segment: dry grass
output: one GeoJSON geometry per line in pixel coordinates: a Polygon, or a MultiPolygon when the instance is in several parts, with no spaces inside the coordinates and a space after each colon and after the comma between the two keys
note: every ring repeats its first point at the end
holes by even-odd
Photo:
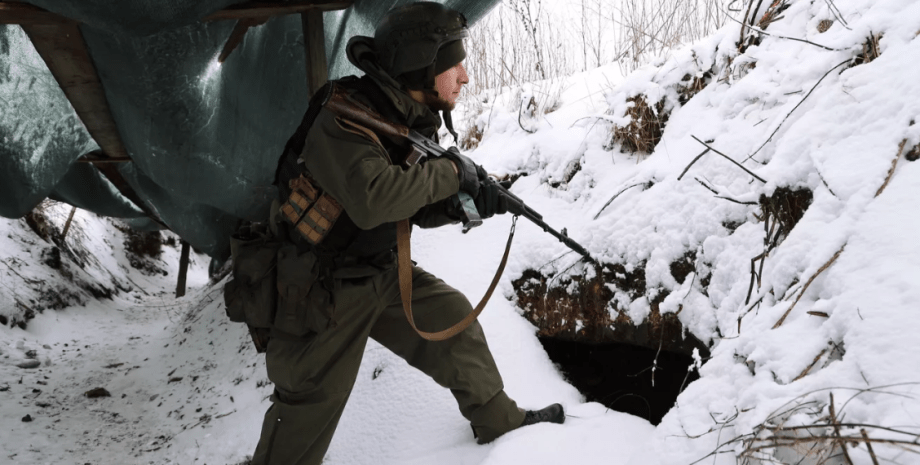
{"type": "Polygon", "coordinates": [[[790,463],[819,465],[843,463],[852,465],[855,454],[866,455],[875,464],[879,464],[879,455],[887,463],[912,463],[911,454],[920,454],[920,436],[915,432],[875,425],[845,423],[843,412],[835,402],[832,392],[825,409],[805,404],[798,406],[805,409],[816,408],[809,413],[817,418],[810,424],[790,424],[793,413],[774,415],[756,428],[754,435],[743,440],[744,448],[739,455],[741,464],[790,463]],[[892,457],[888,457],[891,448],[900,451],[892,457]],[[904,452],[908,452],[903,462],[894,457],[904,456],[904,452]],[[870,437],[869,431],[873,432],[874,437],[870,437]]]}
{"type": "Polygon", "coordinates": [[[920,159],[920,144],[919,144],[915,146],[905,155],[906,160],[909,161],[916,161],[919,157],[920,159]]]}
{"type": "Polygon", "coordinates": [[[864,43],[862,51],[855,59],[851,67],[869,63],[880,57],[881,52],[879,43],[883,36],[883,34],[877,34],[871,33],[870,35],[864,43]]]}
{"type": "Polygon", "coordinates": [[[680,104],[684,105],[707,86],[712,79],[712,73],[708,71],[701,76],[692,76],[688,74],[683,77],[682,81],[678,84],[677,89],[680,104]]]}
{"type": "MultiPolygon", "coordinates": [[[[775,410],[762,422],[747,433],[720,442],[713,452],[693,463],[705,463],[710,457],[726,454],[734,454],[739,465],[764,465],[769,464],[792,465],[831,465],[865,463],[913,464],[920,453],[920,426],[892,426],[866,424],[847,421],[845,409],[852,399],[865,394],[898,396],[913,400],[911,396],[897,392],[898,388],[911,387],[915,382],[864,389],[842,388],[821,389],[799,396],[775,410]],[[826,399],[805,400],[823,391],[852,392],[852,396],[840,405],[835,401],[834,394],[830,393],[826,399]]],[[[727,427],[735,426],[740,411],[723,420],[714,420],[716,425],[695,438],[722,431],[727,427]]]]}
{"type": "Polygon", "coordinates": [[[664,100],[658,102],[654,106],[650,106],[644,95],[639,95],[626,100],[632,104],[625,114],[630,117],[630,123],[625,126],[614,125],[611,138],[607,146],[609,148],[616,144],[620,145],[625,152],[644,154],[651,154],[661,139],[666,124],[670,115],[664,109],[664,100]]]}
{"type": "Polygon", "coordinates": [[[788,0],[775,0],[770,6],[758,22],[757,27],[763,30],[767,29],[770,24],[783,18],[784,17],[780,15],[789,8],[790,4],[788,0]]]}
{"type": "Polygon", "coordinates": [[[476,124],[471,124],[466,131],[465,131],[460,135],[459,146],[461,150],[471,150],[478,147],[483,137],[483,129],[476,124]]]}
{"type": "Polygon", "coordinates": [[[33,210],[24,216],[24,220],[30,228],[34,232],[45,241],[53,240],[54,236],[59,233],[49,218],[50,209],[56,202],[46,199],[38,204],[33,210]]]}
{"type": "Polygon", "coordinates": [[[794,228],[812,202],[813,194],[809,189],[793,189],[786,187],[779,187],[769,197],[762,195],[759,202],[761,209],[760,215],[755,215],[759,220],[769,224],[770,220],[774,220],[773,227],[777,227],[775,235],[771,238],[771,242],[775,247],[794,228]]]}

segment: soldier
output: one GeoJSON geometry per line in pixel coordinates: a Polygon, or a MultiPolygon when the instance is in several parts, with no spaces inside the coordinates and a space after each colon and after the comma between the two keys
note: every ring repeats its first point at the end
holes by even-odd
{"type": "MultiPolygon", "coordinates": [[[[452,197],[461,189],[473,196],[483,219],[506,211],[506,206],[483,183],[487,173],[458,152],[407,168],[399,166],[403,151],[382,136],[322,109],[298,131],[307,133],[303,150],[288,150],[280,163],[276,179],[283,203],[288,201],[297,182],[309,182],[339,204],[343,211],[318,245],[309,240],[287,221],[273,221],[283,242],[277,264],[277,286],[281,294],[266,354],[267,373],[275,387],[252,464],[321,464],[356,378],[368,336],[373,338],[452,392],[479,443],[487,443],[515,428],[539,422],[564,422],[562,406],[557,403],[538,411],[524,411],[503,391],[503,383],[478,321],[447,341],[434,342],[423,339],[410,326],[401,306],[396,254],[396,222],[410,217],[413,224],[425,228],[457,223],[461,218],[452,197]]],[[[337,81],[349,91],[349,98],[388,119],[435,138],[444,111],[446,122],[468,77],[462,62],[465,56],[462,39],[468,36],[465,16],[436,2],[420,2],[390,10],[379,24],[374,37],[352,37],[346,55],[366,75],[337,81]]],[[[463,294],[417,266],[412,268],[412,304],[418,328],[428,331],[440,330],[466,317],[473,309],[463,294]]],[[[275,205],[272,216],[284,218],[275,205]]]]}

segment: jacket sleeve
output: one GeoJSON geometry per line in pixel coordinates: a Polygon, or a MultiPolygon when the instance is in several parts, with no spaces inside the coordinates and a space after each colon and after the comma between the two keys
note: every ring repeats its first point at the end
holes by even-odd
{"type": "Polygon", "coordinates": [[[422,208],[412,217],[412,223],[422,228],[434,228],[446,225],[459,223],[462,219],[456,210],[453,206],[452,199],[449,198],[422,208]]]}
{"type": "Polygon", "coordinates": [[[459,180],[448,160],[436,159],[407,169],[390,164],[387,154],[382,145],[368,137],[340,123],[332,113],[324,109],[319,114],[307,138],[303,155],[307,169],[322,188],[340,203],[358,227],[364,229],[371,229],[381,224],[410,218],[427,205],[433,204],[445,199],[459,190],[459,180]]]}

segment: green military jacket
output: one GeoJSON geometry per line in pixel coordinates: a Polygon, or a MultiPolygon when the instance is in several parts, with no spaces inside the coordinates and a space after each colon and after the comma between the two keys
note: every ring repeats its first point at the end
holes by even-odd
{"type": "MultiPolygon", "coordinates": [[[[395,222],[409,218],[420,227],[435,227],[457,222],[460,218],[452,213],[448,198],[459,191],[459,180],[451,162],[445,159],[432,159],[408,168],[400,165],[401,153],[396,153],[392,146],[387,150],[388,141],[382,141],[373,132],[352,122],[341,119],[330,111],[322,108],[308,133],[301,158],[307,171],[322,189],[338,201],[354,225],[360,229],[351,246],[345,250],[335,275],[342,277],[367,276],[395,266],[395,256],[392,252],[396,245],[395,222]]],[[[396,122],[410,127],[424,135],[434,138],[441,123],[440,117],[426,106],[414,100],[393,80],[372,63],[363,62],[367,76],[360,79],[370,79],[375,86],[363,86],[379,91],[392,106],[388,111],[391,115],[395,112],[402,120],[396,122]]],[[[353,99],[376,110],[370,100],[358,92],[351,94],[353,99]]],[[[329,235],[342,234],[341,219],[331,231],[329,235]]]]}

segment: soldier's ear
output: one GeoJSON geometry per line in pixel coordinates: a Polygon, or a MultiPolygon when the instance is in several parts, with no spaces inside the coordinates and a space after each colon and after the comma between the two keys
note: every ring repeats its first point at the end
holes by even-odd
{"type": "Polygon", "coordinates": [[[346,55],[348,59],[353,65],[362,70],[366,70],[367,66],[362,62],[368,62],[383,65],[378,63],[378,57],[374,47],[374,38],[363,36],[353,36],[348,42],[346,49],[346,55]]]}

